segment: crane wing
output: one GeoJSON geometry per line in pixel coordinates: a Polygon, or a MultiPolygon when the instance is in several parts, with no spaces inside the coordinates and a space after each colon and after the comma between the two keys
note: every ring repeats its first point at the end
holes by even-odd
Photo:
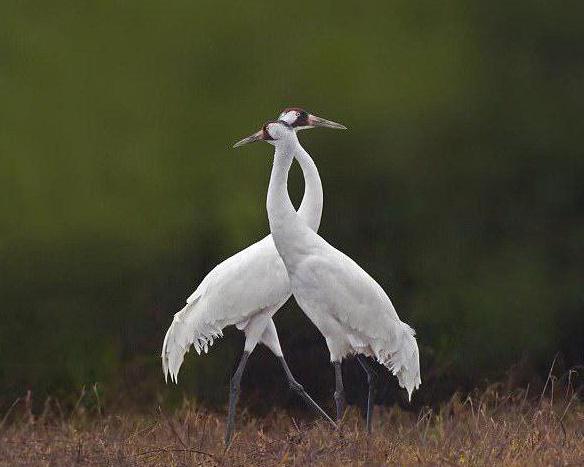
{"type": "Polygon", "coordinates": [[[400,385],[408,390],[409,394],[421,384],[419,366],[419,353],[414,330],[408,325],[400,320],[390,299],[381,286],[352,259],[329,244],[323,239],[315,234],[320,239],[317,243],[318,247],[318,254],[309,256],[305,261],[301,273],[305,277],[299,279],[319,286],[315,288],[316,300],[318,304],[327,306],[326,312],[330,314],[346,329],[349,339],[367,345],[378,361],[389,368],[398,378],[400,385]]]}
{"type": "Polygon", "coordinates": [[[269,307],[279,306],[290,296],[290,283],[284,264],[277,252],[270,235],[232,256],[215,267],[204,279],[195,291],[187,300],[186,306],[176,314],[164,340],[162,352],[163,370],[166,378],[170,374],[172,379],[176,380],[182,361],[192,344],[198,353],[207,351],[215,338],[222,336],[222,329],[230,325],[237,325],[241,330],[254,315],[269,307]]]}

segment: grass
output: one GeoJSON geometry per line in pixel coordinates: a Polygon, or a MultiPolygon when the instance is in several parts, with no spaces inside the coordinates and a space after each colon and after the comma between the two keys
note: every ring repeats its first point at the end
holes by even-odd
{"type": "Polygon", "coordinates": [[[238,415],[238,431],[229,449],[223,447],[224,414],[212,412],[188,402],[173,414],[159,410],[150,415],[102,415],[102,406],[98,404],[90,410],[78,406],[65,415],[56,402],[47,401],[44,412],[34,417],[30,409],[30,396],[15,404],[0,423],[0,465],[251,465],[347,465],[424,464],[507,465],[575,465],[584,463],[584,405],[571,388],[559,390],[552,387],[550,396],[530,398],[526,390],[503,392],[500,386],[493,386],[481,393],[463,398],[456,393],[450,401],[435,409],[423,408],[417,414],[397,408],[376,408],[372,435],[368,437],[364,431],[364,421],[355,407],[348,409],[338,432],[319,420],[294,417],[281,409],[261,418],[254,418],[244,411],[238,415]]]}

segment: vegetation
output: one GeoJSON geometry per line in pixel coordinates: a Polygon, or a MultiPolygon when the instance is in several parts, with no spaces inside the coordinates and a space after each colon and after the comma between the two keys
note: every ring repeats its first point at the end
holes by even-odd
{"type": "Polygon", "coordinates": [[[584,460],[584,408],[570,389],[557,390],[553,398],[530,398],[527,391],[503,392],[501,387],[493,386],[481,394],[461,397],[457,394],[437,409],[424,408],[418,414],[397,408],[376,410],[373,436],[365,435],[363,418],[353,409],[347,412],[337,433],[324,423],[276,411],[261,419],[245,414],[231,446],[226,450],[223,444],[224,415],[185,402],[182,408],[171,415],[162,411],[148,415],[104,415],[98,407],[88,412],[81,405],[66,417],[54,402],[47,402],[43,413],[35,418],[27,411],[30,401],[23,401],[23,408],[15,407],[9,417],[12,421],[0,429],[0,464],[5,465],[164,465],[173,466],[196,465],[416,465],[578,465],[584,460]]]}

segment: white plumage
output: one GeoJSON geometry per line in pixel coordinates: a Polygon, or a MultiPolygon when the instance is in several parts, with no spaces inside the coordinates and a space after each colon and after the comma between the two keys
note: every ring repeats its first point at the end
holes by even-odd
{"type": "Polygon", "coordinates": [[[391,301],[379,284],[350,258],[332,246],[305,225],[294,210],[287,191],[287,176],[294,157],[301,163],[310,157],[300,144],[293,130],[285,124],[279,122],[266,125],[265,129],[272,140],[267,141],[276,147],[267,200],[267,206],[270,228],[276,247],[285,264],[290,279],[292,292],[299,305],[324,336],[329,349],[332,362],[339,362],[346,356],[352,354],[362,354],[375,357],[379,362],[389,368],[398,379],[400,385],[406,389],[410,398],[413,391],[421,384],[418,347],[413,329],[400,320],[391,301]]]}
{"type": "MultiPolygon", "coordinates": [[[[245,351],[251,353],[258,342],[264,343],[277,356],[283,356],[272,315],[291,297],[290,283],[285,267],[275,248],[271,234],[261,240],[220,263],[206,276],[193,294],[188,298],[186,306],[176,314],[166,334],[162,349],[162,364],[165,377],[177,382],[178,374],[186,354],[192,345],[198,353],[207,352],[215,339],[222,336],[222,329],[233,324],[246,333],[245,351]]],[[[321,221],[323,195],[321,182],[314,162],[308,157],[301,165],[305,181],[305,191],[298,215],[307,228],[317,230],[321,221]]],[[[286,109],[279,117],[292,125],[298,120],[298,129],[308,128],[299,119],[299,111],[286,109]]]]}
{"type": "MultiPolygon", "coordinates": [[[[207,352],[215,339],[222,336],[222,329],[233,324],[246,333],[246,349],[251,352],[258,341],[262,342],[263,330],[279,307],[288,300],[290,293],[289,280],[282,261],[276,251],[270,235],[260,241],[241,251],[218,265],[207,275],[193,294],[188,298],[186,306],[176,314],[164,340],[162,352],[162,363],[165,376],[176,382],[184,356],[192,345],[198,353],[207,352]]],[[[272,348],[275,343],[267,337],[265,344],[272,348]]],[[[272,349],[276,354],[280,353],[277,349],[272,349]]]]}
{"type": "MultiPolygon", "coordinates": [[[[278,358],[291,388],[313,409],[336,428],[335,422],[306,392],[300,383],[295,379],[284,358],[272,316],[291,296],[289,278],[285,266],[277,252],[272,237],[268,236],[219,264],[208,274],[193,294],[188,298],[186,306],[176,314],[163,342],[162,355],[162,364],[165,377],[177,382],[178,374],[186,353],[192,344],[198,353],[207,352],[215,339],[222,336],[222,329],[233,324],[246,334],[244,351],[237,368],[231,379],[225,442],[229,444],[234,430],[236,405],[239,394],[241,379],[249,356],[259,342],[264,343],[278,358]]],[[[321,220],[323,195],[321,181],[314,162],[308,157],[300,163],[305,182],[305,193],[297,216],[308,229],[317,230],[321,220]]],[[[321,126],[336,128],[344,127],[296,108],[284,110],[279,118],[287,122],[294,131],[321,126]]],[[[256,134],[239,142],[236,146],[259,139],[260,135],[256,134]]]]}
{"type": "MultiPolygon", "coordinates": [[[[341,361],[346,355],[359,354],[373,357],[380,363],[389,368],[398,379],[400,386],[406,389],[410,399],[412,393],[420,384],[419,360],[418,349],[413,328],[400,320],[391,301],[380,285],[350,258],[330,245],[318,235],[308,236],[311,254],[297,261],[299,254],[286,254],[285,264],[295,264],[289,271],[293,293],[300,306],[325,337],[332,361],[341,361]]],[[[277,240],[281,252],[287,250],[277,240]]]]}

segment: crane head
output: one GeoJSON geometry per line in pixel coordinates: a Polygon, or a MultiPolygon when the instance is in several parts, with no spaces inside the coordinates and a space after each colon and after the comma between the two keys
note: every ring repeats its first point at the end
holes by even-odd
{"type": "Polygon", "coordinates": [[[313,115],[300,108],[288,108],[281,113],[277,121],[269,121],[264,124],[261,130],[237,142],[233,147],[237,147],[257,141],[263,140],[273,144],[277,140],[284,136],[286,132],[292,130],[294,133],[300,130],[309,128],[322,127],[338,129],[347,129],[344,125],[313,115]]]}
{"type": "Polygon", "coordinates": [[[344,125],[313,115],[301,108],[295,107],[291,107],[283,110],[278,119],[287,123],[296,131],[317,127],[324,127],[336,129],[347,129],[344,125]]]}
{"type": "Polygon", "coordinates": [[[234,144],[234,148],[242,146],[247,144],[258,141],[265,141],[270,143],[274,141],[279,138],[278,130],[285,128],[290,130],[293,128],[288,123],[281,121],[267,121],[262,127],[259,131],[241,140],[234,144]]]}

